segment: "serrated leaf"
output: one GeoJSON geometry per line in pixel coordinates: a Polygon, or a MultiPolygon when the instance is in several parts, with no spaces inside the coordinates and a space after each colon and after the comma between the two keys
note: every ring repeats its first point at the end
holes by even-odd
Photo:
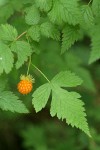
{"type": "Polygon", "coordinates": [[[65,0],[53,0],[53,5],[52,9],[49,13],[48,15],[50,19],[53,23],[56,22],[54,23],[58,23],[62,24],[60,23],[64,22],[75,25],[79,23],[80,17],[80,11],[78,5],[78,0],[69,0],[71,1],[65,0]]]}
{"type": "Polygon", "coordinates": [[[100,24],[96,25],[95,25],[93,29],[93,32],[91,36],[91,43],[92,41],[91,46],[91,52],[89,62],[90,64],[94,62],[99,59],[100,59],[100,24]]]}
{"type": "Polygon", "coordinates": [[[46,23],[42,23],[40,27],[42,35],[43,35],[49,38],[49,37],[53,39],[59,40],[60,38],[60,33],[58,29],[57,31],[57,29],[54,25],[49,22],[44,22],[46,23]]]}
{"type": "Polygon", "coordinates": [[[7,72],[5,73],[9,73],[11,70],[13,66],[14,58],[13,60],[13,55],[10,49],[7,45],[0,41],[0,74],[4,72],[3,71],[7,72]]]}
{"type": "Polygon", "coordinates": [[[47,83],[41,86],[33,93],[32,98],[33,96],[32,103],[33,104],[36,111],[37,112],[38,112],[43,108],[44,108],[47,102],[50,95],[51,89],[49,84],[47,83]]]}
{"type": "Polygon", "coordinates": [[[91,137],[88,126],[86,118],[85,119],[86,115],[85,110],[83,106],[84,104],[79,98],[81,97],[78,93],[74,92],[69,92],[65,90],[60,88],[58,85],[54,84],[52,84],[52,97],[51,108],[50,113],[51,111],[51,115],[53,118],[56,114],[58,118],[64,120],[62,119],[66,119],[66,121],[69,125],[70,123],[73,128],[74,126],[80,129],[85,132],[85,133],[91,137]]]}
{"type": "Polygon", "coordinates": [[[61,53],[63,53],[71,47],[80,37],[80,31],[78,27],[76,26],[68,26],[68,25],[63,29],[62,33],[63,31],[62,44],[61,53]]]}
{"type": "Polygon", "coordinates": [[[86,118],[85,119],[86,115],[85,110],[83,106],[84,104],[79,98],[81,97],[78,93],[74,92],[69,92],[59,87],[67,87],[66,79],[67,79],[69,73],[69,81],[71,81],[67,84],[71,85],[69,87],[75,86],[79,84],[81,84],[81,80],[73,74],[70,73],[70,72],[61,72],[61,73],[54,77],[52,81],[49,83],[47,83],[39,87],[33,94],[33,98],[32,102],[36,111],[37,112],[44,108],[50,95],[52,89],[52,94],[51,111],[50,109],[51,115],[52,117],[56,115],[57,115],[58,118],[64,120],[62,119],[66,119],[66,121],[69,125],[70,123],[73,128],[74,126],[80,129],[86,133],[87,135],[91,137],[88,126],[86,118]],[[77,81],[75,82],[74,83],[74,78],[77,81]],[[73,80],[73,84],[71,80],[71,78],[73,80]]]}
{"type": "Polygon", "coordinates": [[[61,72],[55,76],[52,80],[52,82],[57,84],[58,86],[63,87],[74,87],[79,85],[82,84],[82,80],[76,75],[73,73],[69,71],[63,71],[61,72]]]}
{"type": "Polygon", "coordinates": [[[36,6],[40,8],[40,10],[45,11],[49,11],[52,5],[52,0],[37,0],[39,1],[35,0],[36,6]]]}
{"type": "Polygon", "coordinates": [[[90,56],[89,63],[90,64],[94,62],[99,59],[100,59],[100,48],[99,50],[100,46],[100,40],[99,39],[96,41],[92,41],[92,48],[90,56]]]}
{"type": "Polygon", "coordinates": [[[32,52],[32,51],[29,43],[28,43],[24,41],[18,41],[14,42],[11,46],[11,50],[16,53],[17,53],[18,57],[18,59],[16,63],[16,67],[17,69],[21,67],[24,63],[26,60],[27,62],[28,56],[30,56],[32,52]]]}
{"type": "Polygon", "coordinates": [[[28,33],[31,38],[35,41],[39,42],[40,38],[40,27],[37,25],[32,26],[30,29],[29,27],[28,33]]]}
{"type": "Polygon", "coordinates": [[[9,41],[13,41],[17,38],[18,34],[16,29],[12,26],[9,24],[4,24],[6,25],[1,25],[0,28],[0,39],[3,40],[9,41]]]}
{"type": "Polygon", "coordinates": [[[8,91],[2,91],[4,92],[0,92],[0,108],[3,110],[9,111],[8,110],[12,112],[24,113],[28,113],[29,112],[25,105],[21,102],[23,101],[18,100],[18,97],[13,94],[12,92],[8,91]]]}
{"type": "Polygon", "coordinates": [[[83,21],[82,26],[83,26],[88,29],[89,28],[93,26],[94,24],[94,18],[92,10],[90,6],[89,5],[86,5],[82,6],[82,11],[84,23],[83,21]]]}
{"type": "Polygon", "coordinates": [[[92,5],[93,14],[97,17],[99,17],[100,15],[100,0],[93,0],[92,5]]]}
{"type": "Polygon", "coordinates": [[[38,24],[38,23],[40,19],[40,14],[37,8],[33,5],[33,6],[30,7],[25,17],[26,23],[30,25],[33,25],[38,24]]]}

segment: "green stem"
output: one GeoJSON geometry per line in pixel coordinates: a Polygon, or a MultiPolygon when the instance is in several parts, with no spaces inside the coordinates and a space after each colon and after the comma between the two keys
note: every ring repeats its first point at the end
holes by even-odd
{"type": "Polygon", "coordinates": [[[21,37],[27,33],[27,31],[24,31],[23,33],[19,35],[16,39],[16,41],[21,38],[21,37]]]}
{"type": "Polygon", "coordinates": [[[31,61],[31,57],[30,55],[29,60],[27,72],[27,76],[29,73],[29,72],[31,61]]]}
{"type": "Polygon", "coordinates": [[[17,38],[8,45],[9,47],[15,42],[19,39],[28,32],[26,31],[24,31],[24,32],[20,34],[17,38]]]}
{"type": "Polygon", "coordinates": [[[50,84],[50,81],[46,76],[38,67],[31,63],[33,67],[37,70],[39,71],[37,72],[41,72],[40,73],[50,84]]]}
{"type": "MultiPolygon", "coordinates": [[[[27,76],[29,73],[29,72],[31,61],[31,57],[30,55],[29,60],[27,72],[27,76]]],[[[29,39],[27,35],[26,34],[26,38],[29,44],[29,39]]],[[[23,34],[25,33],[24,31],[23,34]]]]}
{"type": "Polygon", "coordinates": [[[90,0],[88,4],[89,6],[92,1],[93,0],[91,0],[90,0]]]}

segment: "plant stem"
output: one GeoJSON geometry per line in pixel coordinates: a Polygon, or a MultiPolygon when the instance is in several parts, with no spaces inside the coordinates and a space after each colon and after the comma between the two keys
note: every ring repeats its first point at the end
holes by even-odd
{"type": "MultiPolygon", "coordinates": [[[[32,64],[33,67],[37,70],[38,70],[38,73],[39,71],[41,75],[50,83],[50,81],[46,76],[38,67],[31,63],[31,57],[30,55],[30,57],[27,71],[27,75],[28,75],[30,66],[30,64],[32,64]]],[[[23,33],[19,35],[16,39],[16,41],[28,32],[26,31],[23,32],[23,33]]]]}
{"type": "Polygon", "coordinates": [[[50,81],[46,76],[38,67],[31,63],[33,67],[37,70],[39,71],[37,72],[41,72],[40,73],[50,84],[50,81]]]}
{"type": "Polygon", "coordinates": [[[31,57],[30,55],[29,60],[27,72],[27,76],[29,73],[29,72],[31,61],[31,57]]]}
{"type": "Polygon", "coordinates": [[[93,0],[91,0],[90,0],[88,4],[89,6],[92,1],[93,0]]]}
{"type": "Polygon", "coordinates": [[[23,33],[19,35],[16,39],[16,41],[28,32],[26,31],[23,32],[23,33]]]}
{"type": "Polygon", "coordinates": [[[16,42],[17,40],[21,38],[21,37],[27,33],[27,31],[25,31],[19,35],[15,40],[8,45],[10,47],[12,43],[16,42]]]}

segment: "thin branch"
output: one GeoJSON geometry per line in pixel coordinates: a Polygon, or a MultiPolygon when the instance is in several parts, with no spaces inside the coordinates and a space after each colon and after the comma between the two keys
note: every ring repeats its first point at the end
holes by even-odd
{"type": "Polygon", "coordinates": [[[50,83],[50,81],[42,71],[37,67],[33,64],[31,63],[33,67],[37,70],[39,71],[37,72],[40,72],[43,77],[50,83]]]}
{"type": "Polygon", "coordinates": [[[89,6],[92,1],[93,0],[91,0],[90,0],[88,4],[89,6]]]}
{"type": "Polygon", "coordinates": [[[29,72],[31,61],[31,57],[30,55],[29,60],[27,72],[27,76],[29,73],[29,72]]]}
{"type": "Polygon", "coordinates": [[[23,33],[19,35],[16,39],[16,41],[28,32],[26,31],[23,32],[23,33]]]}

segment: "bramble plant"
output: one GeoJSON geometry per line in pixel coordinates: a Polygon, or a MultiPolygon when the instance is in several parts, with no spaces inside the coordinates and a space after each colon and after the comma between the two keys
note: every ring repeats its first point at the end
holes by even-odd
{"type": "Polygon", "coordinates": [[[11,0],[5,0],[0,2],[0,60],[0,108],[5,111],[8,111],[22,113],[30,113],[31,111],[25,103],[26,102],[19,99],[25,99],[26,93],[32,96],[31,100],[32,100],[33,109],[35,109],[36,113],[42,110],[46,106],[47,102],[51,100],[50,109],[50,113],[52,117],[56,116],[63,121],[65,119],[67,124],[80,129],[86,133],[90,138],[91,136],[86,117],[84,103],[81,99],[81,95],[79,93],[84,89],[91,92],[95,93],[96,89],[89,70],[89,65],[100,59],[100,18],[100,0],[91,0],[89,1],[75,0],[11,0]],[[85,47],[85,44],[81,44],[87,36],[91,41],[90,47],[85,47]],[[91,47],[90,51],[87,50],[91,47]],[[19,80],[21,75],[21,81],[19,80]]]}

